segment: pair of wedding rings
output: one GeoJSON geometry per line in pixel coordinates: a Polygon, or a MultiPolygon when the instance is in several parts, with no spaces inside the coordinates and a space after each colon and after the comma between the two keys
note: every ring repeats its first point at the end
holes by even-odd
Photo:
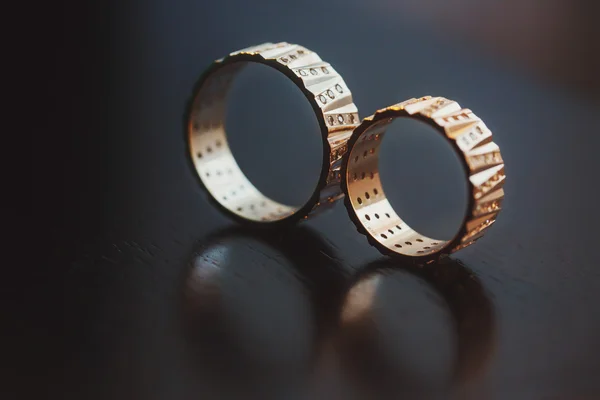
{"type": "Polygon", "coordinates": [[[236,219],[250,224],[275,226],[309,218],[344,198],[347,210],[358,231],[364,234],[372,245],[385,254],[405,257],[418,262],[426,263],[470,245],[480,238],[494,222],[500,210],[504,194],[504,165],[499,148],[492,140],[492,133],[473,112],[446,98],[429,96],[408,100],[379,110],[361,122],[349,88],[338,73],[315,53],[302,46],[284,43],[267,43],[237,51],[213,63],[200,78],[195,88],[186,115],[186,132],[192,163],[204,187],[223,211],[236,219]],[[300,207],[284,205],[267,197],[254,187],[239,167],[228,145],[224,124],[227,92],[235,77],[247,63],[264,64],[281,72],[299,87],[311,105],[318,121],[323,142],[323,160],[319,181],[310,199],[300,207]],[[399,117],[418,119],[430,125],[446,138],[460,157],[468,183],[468,208],[458,232],[451,240],[439,240],[422,235],[406,224],[394,210],[387,199],[380,180],[378,165],[379,152],[387,127],[399,117]]]}

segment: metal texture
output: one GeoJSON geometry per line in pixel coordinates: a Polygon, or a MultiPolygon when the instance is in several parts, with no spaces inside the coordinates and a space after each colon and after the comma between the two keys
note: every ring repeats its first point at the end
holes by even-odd
{"type": "Polygon", "coordinates": [[[341,159],[347,148],[346,143],[360,119],[350,91],[340,75],[315,53],[301,46],[283,42],[274,44],[267,43],[237,51],[213,63],[200,78],[193,91],[192,99],[188,105],[185,121],[185,127],[190,159],[203,186],[222,210],[239,221],[271,226],[305,219],[327,208],[343,196],[340,186],[340,173],[341,159]],[[238,166],[228,146],[224,121],[228,90],[237,73],[249,63],[260,63],[271,67],[282,73],[298,86],[310,103],[318,120],[323,142],[323,156],[321,174],[316,188],[308,201],[299,208],[282,204],[263,195],[247,178],[238,166]]]}
{"type": "Polygon", "coordinates": [[[503,187],[505,180],[504,165],[499,148],[492,140],[492,133],[481,120],[471,110],[461,108],[457,102],[441,97],[426,96],[418,99],[412,99],[377,111],[374,115],[367,117],[355,131],[348,143],[349,150],[342,163],[343,189],[346,195],[345,204],[351,218],[360,232],[367,236],[369,242],[386,255],[403,256],[420,263],[426,263],[470,245],[482,237],[489,227],[494,223],[499,212],[504,195],[503,187]],[[468,182],[469,191],[467,212],[455,237],[447,241],[430,238],[418,233],[404,222],[395,212],[387,199],[383,189],[378,168],[379,150],[387,128],[395,118],[408,117],[423,121],[432,126],[445,137],[460,156],[468,182]]]}

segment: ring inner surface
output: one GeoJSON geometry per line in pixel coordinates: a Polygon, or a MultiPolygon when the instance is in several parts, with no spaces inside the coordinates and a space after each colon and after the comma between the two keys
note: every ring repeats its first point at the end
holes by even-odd
{"type": "Polygon", "coordinates": [[[426,256],[435,253],[444,248],[448,241],[431,238],[421,234],[413,229],[401,219],[392,207],[386,196],[380,179],[379,166],[379,150],[386,131],[393,119],[378,121],[362,134],[355,143],[349,155],[346,175],[348,194],[355,213],[361,223],[371,236],[381,244],[394,252],[409,256],[426,256]]]}
{"type": "Polygon", "coordinates": [[[235,77],[249,62],[235,62],[221,67],[208,76],[198,91],[193,101],[188,130],[191,155],[197,173],[210,194],[224,207],[233,213],[243,218],[260,222],[271,222],[283,219],[295,213],[299,208],[283,204],[266,197],[252,184],[239,167],[231,151],[227,141],[225,126],[226,102],[228,92],[235,77]]]}

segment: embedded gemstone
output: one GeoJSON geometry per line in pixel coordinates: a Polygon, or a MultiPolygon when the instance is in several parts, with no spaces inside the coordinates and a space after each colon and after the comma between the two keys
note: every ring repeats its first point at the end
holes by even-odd
{"type": "Polygon", "coordinates": [[[337,118],[339,123],[341,124],[344,123],[344,119],[343,115],[339,114],[337,118]]]}
{"type": "Polygon", "coordinates": [[[326,96],[320,95],[319,94],[318,98],[320,102],[324,104],[327,103],[327,99],[324,97],[326,96]]]}
{"type": "Polygon", "coordinates": [[[311,67],[310,72],[312,75],[316,75],[319,73],[313,68],[312,69],[311,67]]]}
{"type": "Polygon", "coordinates": [[[328,97],[332,99],[334,99],[335,95],[334,97],[334,94],[332,90],[327,90],[327,92],[326,92],[328,97]]]}
{"type": "Polygon", "coordinates": [[[340,93],[344,92],[343,91],[343,89],[341,85],[337,84],[336,83],[335,89],[340,93]]]}

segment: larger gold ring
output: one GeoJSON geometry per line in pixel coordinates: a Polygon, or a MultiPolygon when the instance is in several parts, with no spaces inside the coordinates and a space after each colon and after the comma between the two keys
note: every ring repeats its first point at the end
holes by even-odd
{"type": "Polygon", "coordinates": [[[342,163],[343,189],[346,195],[345,203],[351,218],[360,232],[366,235],[370,243],[385,254],[403,256],[418,262],[428,262],[468,246],[480,239],[497,218],[504,195],[503,186],[505,180],[504,165],[499,148],[492,140],[492,133],[481,120],[471,110],[461,108],[457,102],[441,97],[427,97],[413,99],[379,110],[373,115],[366,118],[354,132],[348,143],[348,151],[342,163]],[[468,182],[468,210],[458,232],[453,239],[447,241],[430,238],[417,232],[409,226],[397,215],[387,199],[380,180],[378,167],[379,149],[388,126],[398,117],[407,117],[420,120],[432,126],[450,142],[453,148],[460,156],[468,182]]]}
{"type": "Polygon", "coordinates": [[[204,187],[221,209],[239,221],[273,225],[307,218],[327,208],[343,196],[340,186],[340,168],[342,155],[346,150],[346,142],[359,122],[359,116],[350,91],[340,75],[315,53],[301,46],[287,43],[266,43],[235,52],[213,63],[200,78],[194,89],[186,117],[186,134],[193,166],[204,187]],[[300,207],[294,207],[277,202],[263,195],[246,177],[237,164],[228,146],[224,122],[226,98],[229,87],[235,77],[247,63],[258,63],[266,65],[282,73],[298,86],[312,106],[320,127],[323,144],[323,155],[321,173],[317,186],[308,201],[300,207]]]}

